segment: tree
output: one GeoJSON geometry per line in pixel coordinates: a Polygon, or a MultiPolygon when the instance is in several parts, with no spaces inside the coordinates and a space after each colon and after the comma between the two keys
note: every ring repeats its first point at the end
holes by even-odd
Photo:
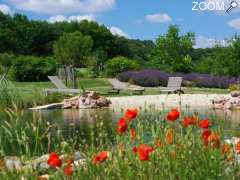
{"type": "Polygon", "coordinates": [[[191,54],[195,40],[195,36],[194,33],[188,33],[184,35],[180,36],[180,30],[177,26],[171,25],[166,35],[160,36],[158,38],[156,42],[156,49],[152,57],[154,66],[156,66],[160,69],[177,72],[186,72],[184,59],[187,55],[191,54]]]}
{"type": "MultiPolygon", "coordinates": [[[[73,74],[76,74],[74,73],[74,68],[77,66],[83,65],[86,61],[92,49],[93,42],[91,37],[89,36],[85,36],[81,33],[76,31],[77,32],[71,33],[64,33],[54,44],[54,54],[58,61],[64,68],[66,74],[66,67],[70,65],[73,69],[73,74]]],[[[75,89],[76,87],[76,82],[75,75],[74,76],[73,81],[73,85],[75,89]]]]}
{"type": "Polygon", "coordinates": [[[139,69],[139,65],[136,62],[136,61],[129,59],[125,57],[115,57],[115,58],[108,60],[106,66],[106,71],[107,75],[112,76],[114,76],[118,74],[119,73],[132,70],[137,70],[139,69]]]}

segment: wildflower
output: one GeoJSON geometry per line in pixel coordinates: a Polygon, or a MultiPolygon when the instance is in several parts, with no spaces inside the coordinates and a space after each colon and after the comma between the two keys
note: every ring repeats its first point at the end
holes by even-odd
{"type": "Polygon", "coordinates": [[[133,147],[132,150],[135,154],[136,153],[138,152],[138,148],[137,147],[133,147]]]}
{"type": "Polygon", "coordinates": [[[92,163],[96,165],[97,164],[101,163],[105,161],[109,158],[109,152],[107,151],[103,151],[93,157],[92,162],[92,163]]]}
{"type": "Polygon", "coordinates": [[[152,153],[154,149],[152,147],[145,144],[141,144],[138,149],[139,160],[140,159],[142,161],[148,161],[149,159],[150,152],[151,153],[152,153]]]}
{"type": "Polygon", "coordinates": [[[218,133],[214,132],[212,132],[208,138],[208,142],[210,142],[211,143],[213,148],[219,148],[220,146],[220,137],[218,133]]]}
{"type": "Polygon", "coordinates": [[[200,120],[199,126],[203,129],[208,129],[211,124],[211,121],[209,119],[205,119],[201,121],[200,120]]]}
{"type": "Polygon", "coordinates": [[[201,137],[206,147],[208,144],[208,139],[211,134],[211,130],[204,130],[201,135],[201,137]]]}
{"type": "Polygon", "coordinates": [[[166,138],[164,139],[166,139],[166,143],[169,144],[173,144],[174,138],[174,130],[171,128],[170,130],[169,128],[166,134],[166,138]]]}
{"type": "Polygon", "coordinates": [[[134,141],[136,138],[136,130],[133,128],[130,129],[131,140],[134,141]]]}
{"type": "Polygon", "coordinates": [[[120,120],[119,118],[117,131],[119,134],[123,134],[125,131],[126,133],[126,131],[128,127],[126,120],[123,118],[121,118],[120,120]]]}
{"type": "Polygon", "coordinates": [[[130,121],[136,118],[137,114],[138,114],[138,110],[135,108],[130,108],[132,109],[127,109],[127,110],[124,117],[128,120],[130,121]]]}
{"type": "Polygon", "coordinates": [[[238,141],[235,146],[235,150],[237,154],[240,154],[240,141],[238,141]]]}
{"type": "Polygon", "coordinates": [[[63,166],[62,165],[62,161],[59,157],[55,152],[52,152],[49,157],[47,162],[49,166],[55,168],[63,166]]]}
{"type": "Polygon", "coordinates": [[[197,121],[196,117],[192,116],[193,117],[184,117],[183,121],[182,122],[183,127],[187,127],[191,125],[195,125],[197,122],[197,121]]]}
{"type": "Polygon", "coordinates": [[[224,143],[226,144],[223,144],[221,152],[223,153],[221,154],[229,154],[231,151],[231,147],[228,143],[224,143]]]}
{"type": "Polygon", "coordinates": [[[67,176],[72,176],[73,174],[73,166],[70,164],[68,165],[64,168],[64,174],[67,176]]]}
{"type": "Polygon", "coordinates": [[[180,115],[180,113],[177,109],[173,109],[168,113],[167,118],[167,120],[170,121],[174,121],[178,119],[180,115]]]}

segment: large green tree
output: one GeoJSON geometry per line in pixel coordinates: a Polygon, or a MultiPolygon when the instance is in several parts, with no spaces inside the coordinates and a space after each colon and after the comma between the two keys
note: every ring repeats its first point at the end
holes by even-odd
{"type": "MultiPolygon", "coordinates": [[[[85,36],[81,33],[77,31],[73,33],[64,33],[54,44],[54,54],[60,65],[64,67],[66,73],[66,67],[68,66],[75,67],[84,64],[90,55],[92,48],[93,42],[91,37],[89,36],[85,36]]],[[[74,77],[73,84],[74,88],[76,88],[76,81],[74,77]]]]}
{"type": "Polygon", "coordinates": [[[159,36],[156,42],[156,49],[154,53],[153,52],[152,62],[155,67],[157,66],[160,69],[177,72],[190,72],[192,67],[191,62],[191,58],[189,58],[189,55],[193,49],[193,46],[195,42],[195,37],[194,33],[187,33],[184,35],[180,35],[180,30],[177,26],[173,25],[171,25],[166,35],[159,36]]]}

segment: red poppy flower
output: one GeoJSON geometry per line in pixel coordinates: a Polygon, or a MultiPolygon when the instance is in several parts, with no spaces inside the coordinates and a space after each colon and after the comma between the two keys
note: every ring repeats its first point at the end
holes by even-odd
{"type": "Polygon", "coordinates": [[[133,128],[130,129],[131,140],[133,140],[133,142],[136,138],[136,130],[133,128]]]}
{"type": "Polygon", "coordinates": [[[97,164],[101,163],[105,161],[109,158],[109,152],[107,151],[104,151],[100,152],[100,153],[93,157],[92,162],[93,164],[97,164]]]}
{"type": "Polygon", "coordinates": [[[127,109],[127,110],[124,117],[128,120],[130,120],[130,121],[136,118],[137,114],[138,114],[138,110],[135,108],[130,108],[132,109],[127,109]]]}
{"type": "Polygon", "coordinates": [[[207,141],[208,139],[208,143],[211,143],[212,148],[219,148],[220,146],[220,135],[218,133],[214,132],[212,132],[208,138],[207,141]]]}
{"type": "Polygon", "coordinates": [[[204,129],[208,129],[209,127],[210,125],[211,127],[211,121],[209,119],[205,119],[201,121],[200,120],[199,126],[204,129]]]}
{"type": "Polygon", "coordinates": [[[167,120],[170,121],[174,121],[178,119],[180,115],[180,113],[177,109],[173,109],[168,113],[167,118],[167,120]]]}
{"type": "Polygon", "coordinates": [[[133,147],[132,150],[135,154],[136,153],[138,152],[138,148],[137,147],[133,147]]]}
{"type": "Polygon", "coordinates": [[[212,130],[204,130],[201,135],[201,137],[203,141],[205,146],[209,145],[208,144],[208,139],[210,136],[212,132],[210,131],[212,130]]]}
{"type": "Polygon", "coordinates": [[[195,125],[197,123],[197,119],[193,116],[191,117],[184,117],[183,121],[182,122],[183,127],[187,127],[191,125],[195,125]]]}
{"type": "Polygon", "coordinates": [[[120,120],[119,118],[117,131],[119,134],[123,134],[125,131],[126,133],[126,131],[128,127],[126,120],[123,118],[121,118],[120,120]]]}
{"type": "Polygon", "coordinates": [[[68,165],[64,168],[64,172],[66,176],[72,176],[73,174],[73,169],[72,165],[68,165]]]}
{"type": "Polygon", "coordinates": [[[231,146],[229,144],[225,143],[226,144],[223,144],[221,152],[223,153],[221,154],[229,154],[231,151],[231,146]]]}
{"type": "Polygon", "coordinates": [[[154,149],[152,147],[145,144],[141,144],[138,149],[138,152],[139,158],[141,161],[145,161],[149,160],[149,156],[151,152],[152,153],[154,149]]]}
{"type": "Polygon", "coordinates": [[[54,152],[50,154],[48,161],[48,165],[54,168],[59,167],[63,166],[62,165],[62,161],[59,157],[55,152],[54,152]]]}
{"type": "Polygon", "coordinates": [[[240,141],[236,143],[235,148],[237,154],[240,154],[240,141]]]}

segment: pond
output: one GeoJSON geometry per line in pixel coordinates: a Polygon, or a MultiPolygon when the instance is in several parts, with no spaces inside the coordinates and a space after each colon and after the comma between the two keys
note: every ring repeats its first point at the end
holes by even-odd
{"type": "MultiPolygon", "coordinates": [[[[57,124],[62,131],[66,136],[70,136],[77,131],[80,135],[85,136],[89,135],[92,128],[96,128],[97,122],[102,122],[104,127],[109,130],[113,129],[113,128],[123,113],[123,110],[114,110],[110,108],[106,108],[104,109],[97,109],[75,110],[47,110],[36,112],[32,112],[28,111],[28,116],[36,115],[36,114],[44,120],[57,124]]],[[[226,134],[233,133],[231,132],[237,133],[240,129],[240,111],[232,111],[228,110],[226,111],[220,110],[206,109],[202,108],[194,109],[185,108],[183,111],[183,114],[188,115],[193,113],[198,112],[201,118],[206,118],[204,117],[213,118],[220,120],[224,123],[224,130],[226,134]]],[[[161,112],[157,110],[154,110],[150,113],[157,114],[161,112]]]]}
{"type": "MultiPolygon", "coordinates": [[[[85,143],[90,144],[96,142],[93,144],[98,144],[99,139],[105,139],[100,135],[105,134],[107,140],[115,137],[115,133],[117,121],[124,114],[123,109],[104,108],[102,109],[97,109],[75,110],[52,110],[32,111],[28,110],[23,112],[23,119],[27,119],[31,120],[38,119],[48,122],[56,127],[57,131],[62,133],[64,139],[73,139],[77,136],[82,142],[83,145],[85,143]]],[[[199,113],[200,118],[204,118],[215,119],[220,123],[224,123],[224,135],[228,137],[235,135],[235,136],[240,135],[240,111],[230,111],[216,110],[200,108],[190,109],[191,108],[182,109],[182,116],[193,114],[195,112],[199,113]]],[[[142,119],[153,119],[162,120],[168,110],[162,111],[158,110],[153,107],[149,107],[149,110],[141,109],[139,116],[142,116],[142,119]]]]}

